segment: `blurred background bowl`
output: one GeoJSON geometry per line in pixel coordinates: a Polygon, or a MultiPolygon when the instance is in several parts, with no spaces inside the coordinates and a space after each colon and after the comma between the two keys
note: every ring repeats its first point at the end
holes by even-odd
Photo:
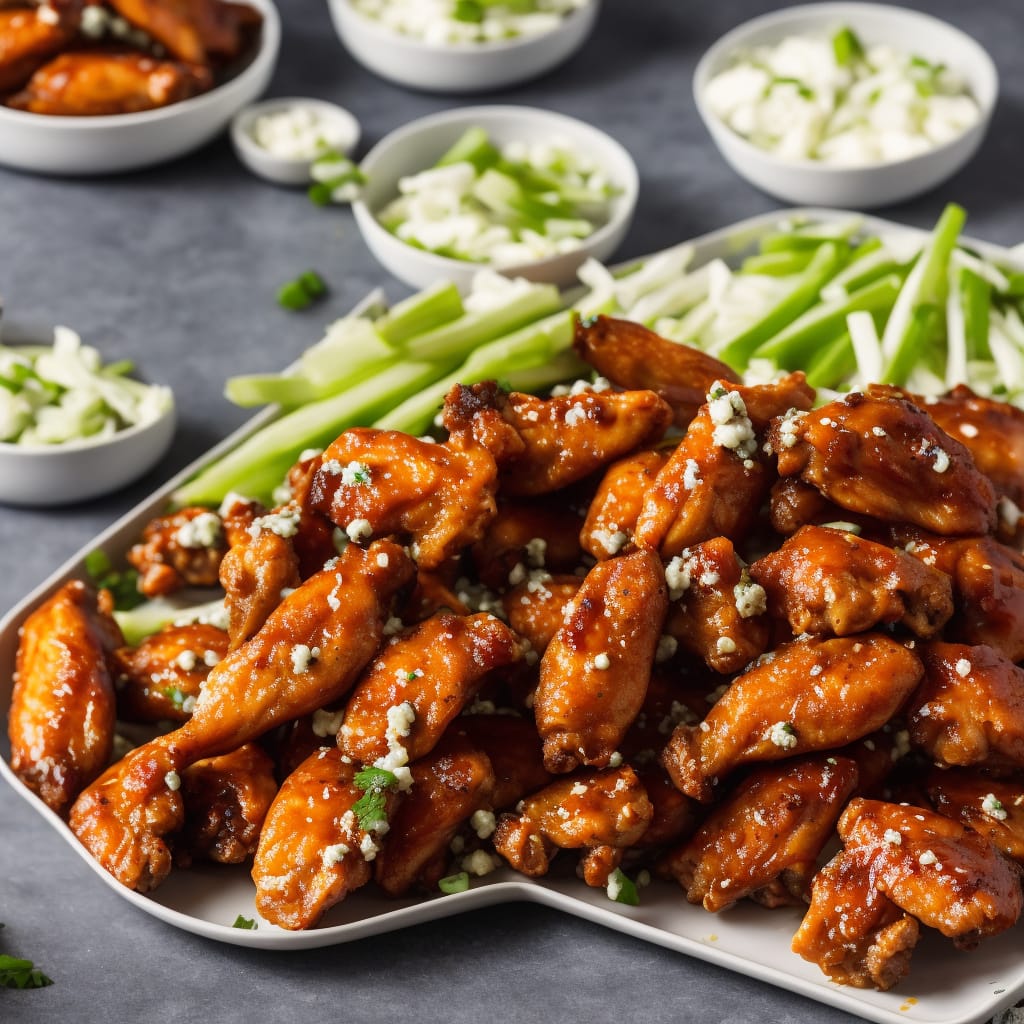
{"type": "Polygon", "coordinates": [[[73,117],[35,114],[0,106],[0,164],[20,170],[47,174],[83,176],[127,171],[168,161],[194,150],[219,134],[237,111],[258,97],[267,86],[276,64],[281,38],[280,18],[272,0],[246,0],[264,16],[255,54],[238,74],[204,94],[154,110],[114,115],[73,117]]]}
{"type": "Polygon", "coordinates": [[[591,32],[599,12],[600,0],[591,0],[564,18],[557,29],[540,35],[493,42],[437,45],[396,33],[353,7],[350,0],[327,0],[337,34],[350,53],[369,70],[400,85],[419,90],[458,94],[486,92],[529,80],[555,68],[578,50],[591,32]]]}
{"type": "Polygon", "coordinates": [[[864,209],[891,204],[929,190],[955,174],[975,154],[985,135],[998,97],[998,75],[991,57],[973,38],[946,22],[913,10],[880,4],[849,2],[825,2],[785,8],[743,23],[719,39],[703,56],[694,72],[693,89],[697,109],[720,152],[738,174],[773,197],[796,204],[864,209]],[[708,108],[703,98],[710,79],[728,67],[735,56],[757,46],[772,45],[791,35],[830,34],[841,26],[849,26],[867,46],[883,43],[904,52],[921,56],[934,63],[943,63],[963,78],[980,109],[977,122],[957,137],[922,154],[898,161],[853,167],[830,166],[813,160],[788,160],[761,149],[735,132],[708,108]]]}
{"type": "Polygon", "coordinates": [[[639,190],[638,169],[628,152],[610,136],[585,122],[544,110],[520,106],[479,106],[448,111],[418,119],[386,135],[360,162],[368,181],[353,208],[356,222],[371,252],[389,272],[414,288],[425,288],[441,279],[453,281],[463,292],[469,289],[473,276],[486,266],[507,276],[562,285],[573,283],[577,267],[589,256],[606,262],[620,245],[632,222],[639,190]],[[398,194],[398,179],[430,167],[471,127],[483,128],[497,147],[508,143],[562,139],[596,162],[618,193],[611,199],[609,219],[572,251],[534,262],[503,266],[459,260],[424,251],[399,239],[378,221],[376,214],[398,194]]]}

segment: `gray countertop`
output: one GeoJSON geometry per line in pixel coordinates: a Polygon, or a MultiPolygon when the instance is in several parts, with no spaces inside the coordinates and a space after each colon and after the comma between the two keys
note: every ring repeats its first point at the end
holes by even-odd
{"type": "MultiPolygon", "coordinates": [[[[168,1019],[184,1022],[279,1020],[355,1022],[405,1018],[474,1023],[486,1014],[513,1020],[837,1022],[854,1018],[794,995],[540,907],[511,904],[348,945],[301,953],[264,953],[220,945],[161,924],[113,895],[10,787],[0,788],[0,951],[30,956],[56,980],[52,988],[26,992],[0,990],[0,1020],[20,1024],[168,1019]]],[[[266,185],[244,171],[224,136],[195,154],[154,170],[86,181],[46,179],[0,170],[0,287],[9,317],[22,322],[72,325],[110,357],[133,357],[148,376],[175,388],[181,421],[174,449],[147,479],[114,497],[59,511],[0,510],[0,612],[5,611],[105,526],[246,418],[222,399],[223,378],[238,370],[279,369],[320,336],[322,326],[379,284],[394,298],[407,291],[373,263],[346,209],[316,210],[302,195],[266,185]],[[277,286],[306,267],[316,267],[332,288],[328,301],[302,314],[285,313],[273,301],[277,286]]],[[[634,256],[778,206],[735,176],[720,159],[699,122],[689,89],[696,58],[721,32],[772,5],[747,0],[711,4],[669,0],[607,0],[594,37],[570,64],[532,84],[485,98],[548,107],[590,121],[617,137],[639,160],[642,186],[636,222],[619,255],[634,256]]],[[[949,199],[968,207],[970,234],[1007,245],[1023,240],[1024,82],[1018,5],[999,0],[911,2],[967,29],[991,51],[1002,77],[1002,97],[991,133],[971,166],[935,192],[882,214],[928,227],[949,199]]],[[[322,0],[281,0],[285,39],[269,95],[316,95],[346,104],[362,121],[365,146],[412,118],[455,105],[454,99],[403,91],[371,76],[350,60],[334,36],[322,0]]]]}

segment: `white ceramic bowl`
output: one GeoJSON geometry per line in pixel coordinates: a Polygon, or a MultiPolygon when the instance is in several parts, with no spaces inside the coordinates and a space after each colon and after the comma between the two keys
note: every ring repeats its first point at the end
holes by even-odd
{"type": "Polygon", "coordinates": [[[580,48],[592,29],[598,14],[600,0],[592,0],[566,17],[557,29],[540,35],[497,42],[435,45],[397,34],[354,8],[349,0],[327,0],[337,34],[351,54],[368,69],[384,78],[413,89],[458,94],[474,93],[497,89],[534,78],[558,66],[580,48]]]}
{"type": "Polygon", "coordinates": [[[361,132],[359,123],[349,111],[342,107],[326,101],[312,98],[289,97],[270,99],[245,107],[232,118],[230,131],[232,142],[239,159],[253,172],[270,181],[284,185],[304,185],[311,181],[310,168],[314,160],[307,158],[291,158],[278,156],[259,145],[254,136],[255,123],[261,117],[297,107],[310,108],[322,120],[330,123],[335,127],[339,141],[338,148],[348,155],[358,146],[361,132]]]}
{"type": "Polygon", "coordinates": [[[127,171],[167,161],[198,148],[222,131],[236,112],[261,94],[272,76],[280,46],[281,30],[278,13],[272,0],[246,0],[264,16],[256,54],[240,73],[207,93],[154,110],[135,113],[89,117],[46,116],[0,107],[0,164],[22,170],[47,174],[83,176],[127,171]]]}
{"type": "Polygon", "coordinates": [[[871,208],[898,202],[933,188],[959,170],[977,150],[987,130],[998,94],[998,75],[990,56],[976,41],[958,29],[927,14],[903,8],[874,3],[840,2],[811,4],[783,9],[745,22],[719,39],[704,55],[694,73],[693,89],[698,112],[728,164],[755,186],[784,201],[802,205],[871,208]],[[775,44],[787,35],[826,33],[844,24],[850,26],[866,44],[887,43],[895,48],[946,64],[963,77],[980,109],[979,121],[958,137],[921,155],[898,161],[862,167],[832,167],[811,160],[789,161],[762,150],[735,133],[705,106],[703,99],[708,80],[727,67],[735,54],[755,46],[775,44]]]}
{"type": "Polygon", "coordinates": [[[639,190],[638,169],[627,151],[607,134],[582,121],[540,109],[518,106],[479,106],[448,111],[418,119],[390,133],[371,149],[360,165],[368,180],[360,198],[353,205],[356,221],[371,252],[389,272],[414,288],[424,288],[441,279],[452,280],[462,291],[468,290],[474,275],[487,264],[462,261],[430,253],[403,242],[381,225],[374,214],[398,194],[398,179],[431,166],[469,127],[482,127],[498,146],[509,142],[564,138],[606,170],[608,180],[619,190],[611,201],[610,218],[575,250],[542,260],[497,268],[507,276],[562,285],[573,283],[576,269],[588,256],[607,261],[625,236],[633,218],[639,190]]]}

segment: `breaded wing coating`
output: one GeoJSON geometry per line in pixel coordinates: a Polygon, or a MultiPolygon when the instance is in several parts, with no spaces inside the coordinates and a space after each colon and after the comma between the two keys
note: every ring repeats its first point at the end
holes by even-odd
{"type": "Polygon", "coordinates": [[[713,811],[690,840],[667,856],[665,866],[686,891],[688,901],[714,913],[747,896],[771,906],[805,903],[819,857],[845,805],[858,783],[858,764],[849,758],[818,755],[756,769],[713,811]]]}
{"type": "Polygon", "coordinates": [[[308,506],[327,516],[354,541],[394,534],[412,538],[417,563],[424,569],[434,569],[469,544],[479,539],[496,512],[494,493],[498,483],[496,461],[486,448],[472,443],[461,445],[431,443],[399,432],[354,427],[342,433],[322,454],[320,465],[308,490],[308,506]]]}
{"type": "Polygon", "coordinates": [[[583,479],[621,457],[660,440],[672,419],[671,409],[651,391],[590,391],[545,399],[522,393],[507,394],[491,382],[468,387],[457,386],[446,399],[443,422],[454,437],[474,436],[477,442],[491,447],[502,469],[501,492],[509,496],[536,496],[558,490],[583,479]]]}
{"type": "Polygon", "coordinates": [[[738,672],[764,652],[769,643],[770,629],[764,590],[752,581],[745,566],[737,556],[730,539],[718,537],[686,549],[665,567],[671,602],[665,628],[666,634],[675,638],[680,648],[701,658],[708,667],[719,673],[732,674],[738,672]]]}
{"type": "Polygon", "coordinates": [[[490,811],[495,781],[493,769],[487,756],[459,733],[449,731],[426,757],[412,765],[414,783],[390,816],[387,834],[375,863],[375,881],[389,896],[401,896],[415,887],[436,892],[437,883],[446,873],[449,856],[449,845],[458,828],[478,810],[490,811]]]}
{"type": "Polygon", "coordinates": [[[514,868],[531,877],[547,874],[553,854],[559,849],[576,849],[606,846],[618,848],[627,847],[638,841],[651,823],[653,812],[651,803],[637,775],[630,766],[614,769],[581,772],[557,780],[523,801],[515,813],[502,815],[494,835],[494,848],[514,868]]]}
{"type": "Polygon", "coordinates": [[[836,748],[881,728],[903,704],[921,679],[923,668],[915,654],[882,634],[868,633],[857,637],[797,640],[778,647],[733,682],[699,726],[681,725],[675,729],[661,759],[676,785],[688,795],[703,802],[711,801],[717,781],[742,764],[783,759],[805,753],[836,748]]]}
{"type": "Polygon", "coordinates": [[[180,774],[185,813],[184,827],[172,843],[176,865],[186,867],[197,860],[210,860],[218,863],[235,864],[244,862],[255,852],[265,818],[278,789],[272,760],[257,744],[247,743],[231,753],[198,761],[180,774]]]}
{"type": "Polygon", "coordinates": [[[1024,866],[1024,776],[1020,773],[1003,778],[996,778],[971,770],[933,768],[928,774],[925,785],[928,796],[938,813],[961,823],[989,839],[1002,852],[1024,866]]]}
{"type": "Polygon", "coordinates": [[[310,578],[281,602],[256,635],[221,661],[210,673],[189,722],[132,751],[81,794],[71,811],[71,828],[96,860],[126,886],[145,892],[159,884],[170,869],[170,855],[163,837],[181,827],[180,772],[201,758],[227,753],[274,727],[332,704],[348,691],[378,647],[394,593],[410,579],[414,570],[408,556],[397,545],[381,540],[365,550],[351,544],[333,566],[310,578]]]}
{"type": "Polygon", "coordinates": [[[707,393],[717,379],[740,384],[740,378],[730,367],[699,349],[670,341],[636,322],[600,315],[576,321],[574,348],[581,358],[605,377],[626,389],[654,391],[672,407],[675,425],[685,428],[703,404],[707,393]]]}
{"type": "Polygon", "coordinates": [[[643,703],[667,607],[667,589],[662,564],[654,552],[638,551],[599,563],[590,571],[565,613],[564,623],[550,642],[541,660],[540,677],[534,704],[538,731],[543,739],[545,766],[553,773],[565,773],[580,765],[606,767],[643,703]]]}
{"type": "Polygon", "coordinates": [[[148,598],[165,595],[186,587],[215,587],[218,582],[221,562],[229,546],[220,514],[206,508],[194,506],[152,520],[143,529],[141,541],[129,549],[126,560],[139,571],[139,589],[148,598]]]}
{"type": "Polygon", "coordinates": [[[58,17],[56,24],[40,16],[41,8],[26,6],[0,10],[0,93],[6,93],[22,87],[38,68],[57,53],[75,37],[78,24],[78,15],[58,17]]]}
{"type": "Polygon", "coordinates": [[[99,595],[80,581],[71,581],[29,615],[21,629],[8,722],[12,768],[17,776],[53,810],[63,815],[73,799],[106,767],[112,751],[115,726],[115,695],[108,659],[124,640],[111,612],[108,593],[99,595]]]}
{"type": "Polygon", "coordinates": [[[171,625],[145,639],[136,647],[120,647],[113,654],[110,662],[116,685],[118,717],[127,722],[183,722],[189,717],[205,680],[212,668],[227,655],[229,638],[224,631],[208,624],[192,623],[180,626],[171,625]]]}
{"type": "Polygon", "coordinates": [[[996,524],[996,495],[991,482],[976,469],[969,450],[939,429],[927,414],[906,399],[893,395],[854,392],[805,414],[776,419],[769,430],[769,443],[777,456],[780,477],[796,476],[815,487],[829,500],[849,511],[888,521],[914,524],[942,535],[988,534],[996,524]]]}
{"type": "Polygon", "coordinates": [[[897,621],[921,638],[936,635],[953,613],[951,578],[944,573],[921,562],[902,550],[864,539],[844,530],[818,526],[804,526],[779,548],[751,564],[750,576],[766,590],[769,605],[775,614],[786,619],[794,635],[808,633],[847,636],[897,621]]]}
{"type": "Polygon", "coordinates": [[[483,613],[463,617],[443,611],[391,639],[358,681],[346,707],[337,743],[348,757],[367,765],[387,758],[398,747],[411,762],[426,755],[436,745],[444,731],[472,697],[489,671],[515,663],[521,655],[521,645],[515,634],[495,616],[483,613]]]}
{"type": "Polygon", "coordinates": [[[256,906],[264,920],[293,931],[312,927],[326,911],[370,880],[372,871],[371,862],[378,850],[377,833],[361,828],[353,807],[364,794],[354,783],[356,767],[344,761],[340,749],[324,747],[311,755],[286,778],[269,809],[262,829],[251,875],[256,886],[256,906]]]}
{"type": "Polygon", "coordinates": [[[924,678],[907,705],[906,714],[911,743],[937,763],[951,766],[1024,767],[1024,670],[990,647],[955,644],[932,641],[917,647],[925,671],[924,678]]]}

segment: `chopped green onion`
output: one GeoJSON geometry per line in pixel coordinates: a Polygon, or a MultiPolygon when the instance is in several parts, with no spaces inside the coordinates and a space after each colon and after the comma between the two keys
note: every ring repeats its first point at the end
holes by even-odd
{"type": "Polygon", "coordinates": [[[326,294],[327,289],[321,277],[315,271],[309,270],[299,275],[296,279],[285,283],[278,291],[277,298],[279,305],[286,309],[293,310],[301,310],[306,308],[319,298],[326,294]]]}
{"type": "Polygon", "coordinates": [[[441,878],[438,882],[438,888],[443,894],[448,895],[467,891],[470,886],[470,881],[468,872],[462,872],[441,878]]]}
{"type": "Polygon", "coordinates": [[[256,920],[244,917],[243,915],[239,914],[231,926],[234,928],[245,930],[256,930],[258,927],[256,920]]]}
{"type": "Polygon", "coordinates": [[[837,64],[842,67],[846,67],[857,61],[864,59],[865,53],[863,46],[858,36],[848,27],[844,26],[834,34],[832,40],[833,50],[837,64]]]}
{"type": "Polygon", "coordinates": [[[609,877],[608,888],[609,899],[631,906],[639,906],[640,902],[636,885],[620,868],[616,868],[609,877]]]}

